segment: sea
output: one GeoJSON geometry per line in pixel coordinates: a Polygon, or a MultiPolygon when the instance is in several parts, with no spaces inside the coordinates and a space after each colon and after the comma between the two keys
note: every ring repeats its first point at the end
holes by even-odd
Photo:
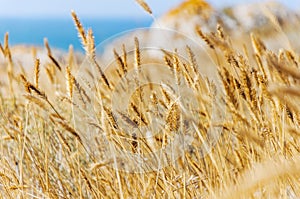
{"type": "MultiPolygon", "coordinates": [[[[7,31],[9,34],[9,41],[10,45],[30,45],[43,46],[44,38],[47,38],[50,46],[62,50],[67,51],[71,44],[76,51],[83,51],[83,49],[76,28],[72,19],[59,19],[54,18],[48,19],[40,18],[0,18],[0,43],[3,44],[4,36],[7,31]]],[[[151,19],[147,18],[95,18],[91,19],[80,19],[85,29],[92,28],[94,35],[96,45],[122,32],[138,28],[150,27],[152,23],[151,19]]]]}

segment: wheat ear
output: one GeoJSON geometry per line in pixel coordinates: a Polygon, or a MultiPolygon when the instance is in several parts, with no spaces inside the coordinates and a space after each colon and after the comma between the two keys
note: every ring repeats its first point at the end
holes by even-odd
{"type": "Polygon", "coordinates": [[[74,11],[72,9],[71,14],[73,19],[76,27],[79,34],[79,36],[81,40],[83,45],[86,46],[87,44],[87,40],[86,36],[85,31],[78,17],[74,11]]]}
{"type": "Polygon", "coordinates": [[[34,72],[35,76],[35,85],[38,89],[39,85],[39,81],[40,67],[40,60],[38,59],[36,59],[35,62],[34,72]]]}
{"type": "Polygon", "coordinates": [[[152,11],[149,5],[143,0],[135,0],[148,14],[152,15],[153,12],[152,11]]]}

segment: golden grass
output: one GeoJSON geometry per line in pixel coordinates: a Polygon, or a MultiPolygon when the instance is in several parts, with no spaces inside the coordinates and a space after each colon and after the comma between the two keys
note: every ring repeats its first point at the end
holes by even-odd
{"type": "MultiPolygon", "coordinates": [[[[237,51],[230,41],[230,35],[226,35],[221,26],[217,27],[216,33],[204,34],[198,26],[195,30],[215,53],[218,64],[217,69],[223,87],[226,118],[222,123],[214,124],[210,111],[215,89],[214,83],[204,78],[197,69],[199,63],[195,61],[196,54],[187,46],[188,61],[182,60],[177,51],[165,52],[163,63],[175,73],[177,84],[183,81],[196,93],[198,109],[181,110],[182,106],[167,86],[162,85],[158,88],[152,85],[146,88],[138,89],[131,99],[128,114],[116,113],[104,102],[112,100],[110,96],[115,87],[114,81],[131,69],[138,70],[145,61],[142,56],[138,38],[134,38],[135,48],[132,60],[127,52],[124,44],[120,55],[115,49],[114,53],[118,70],[104,72],[96,57],[92,30],[85,31],[76,14],[71,12],[89,61],[98,73],[87,72],[96,83],[87,86],[81,85],[75,74],[78,70],[74,61],[73,48],[63,62],[55,58],[47,41],[45,43],[49,61],[43,65],[36,59],[32,77],[24,73],[20,74],[15,73],[17,67],[14,63],[8,41],[8,34],[5,35],[4,46],[0,45],[0,50],[6,61],[0,66],[6,69],[1,76],[7,76],[7,83],[0,89],[0,192],[3,198],[227,198],[291,198],[300,197],[300,188],[299,147],[300,141],[299,122],[300,78],[299,65],[300,55],[290,49],[277,52],[271,52],[257,35],[251,34],[253,49],[246,49],[248,53],[237,51]],[[95,151],[100,151],[99,156],[92,155],[84,140],[84,134],[78,126],[87,124],[74,123],[74,106],[83,109],[91,104],[97,108],[96,119],[84,121],[104,135],[119,149],[142,154],[151,153],[171,142],[174,132],[180,128],[182,113],[186,110],[198,119],[193,124],[196,128],[192,135],[194,140],[184,155],[173,163],[163,168],[149,172],[133,172],[129,173],[122,171],[122,163],[115,159],[107,159],[102,150],[108,144],[100,140],[95,151]],[[120,131],[114,114],[119,114],[131,126],[147,125],[151,117],[166,121],[162,134],[155,135],[150,139],[120,131]],[[206,139],[210,139],[207,133],[211,125],[218,125],[223,129],[222,135],[210,153],[204,157],[197,149],[206,139]],[[91,101],[91,93],[99,98],[100,102],[91,101]],[[80,97],[77,105],[73,100],[75,94],[80,97]],[[118,166],[119,170],[114,169],[111,165],[118,166]]],[[[148,9],[142,1],[138,1],[144,9],[148,9]]]]}

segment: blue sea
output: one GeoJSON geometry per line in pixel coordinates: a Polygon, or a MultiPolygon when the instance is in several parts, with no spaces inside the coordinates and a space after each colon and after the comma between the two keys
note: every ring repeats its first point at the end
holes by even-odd
{"type": "MultiPolygon", "coordinates": [[[[74,49],[79,51],[83,51],[78,34],[72,19],[36,19],[28,18],[30,19],[12,18],[0,18],[0,41],[3,45],[3,39],[6,32],[9,32],[9,43],[12,45],[22,44],[43,46],[44,38],[48,38],[50,46],[63,50],[68,50],[69,45],[73,45],[74,49]]],[[[127,18],[101,18],[97,19],[80,19],[85,28],[92,28],[95,38],[95,43],[98,44],[112,36],[121,32],[137,28],[148,27],[152,24],[151,19],[145,19],[141,18],[137,19],[127,18]]]]}

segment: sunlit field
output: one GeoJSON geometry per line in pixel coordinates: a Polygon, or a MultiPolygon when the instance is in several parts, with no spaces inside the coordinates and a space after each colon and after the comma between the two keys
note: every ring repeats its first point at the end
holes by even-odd
{"type": "MultiPolygon", "coordinates": [[[[154,19],[152,27],[129,32],[98,46],[95,42],[92,28],[85,28],[75,10],[69,12],[85,52],[75,51],[71,45],[68,52],[53,48],[46,38],[43,47],[10,45],[10,33],[5,34],[0,49],[0,186],[1,198],[286,198],[300,198],[300,130],[299,126],[300,120],[300,18],[296,12],[282,6],[266,7],[244,18],[238,10],[246,7],[240,7],[215,10],[206,2],[199,0],[186,1],[160,18],[153,17],[151,5],[142,0],[135,0],[142,10],[154,19]],[[256,16],[261,24],[256,24],[256,16]]],[[[256,7],[252,5],[244,5],[251,9],[256,7]]]]}

